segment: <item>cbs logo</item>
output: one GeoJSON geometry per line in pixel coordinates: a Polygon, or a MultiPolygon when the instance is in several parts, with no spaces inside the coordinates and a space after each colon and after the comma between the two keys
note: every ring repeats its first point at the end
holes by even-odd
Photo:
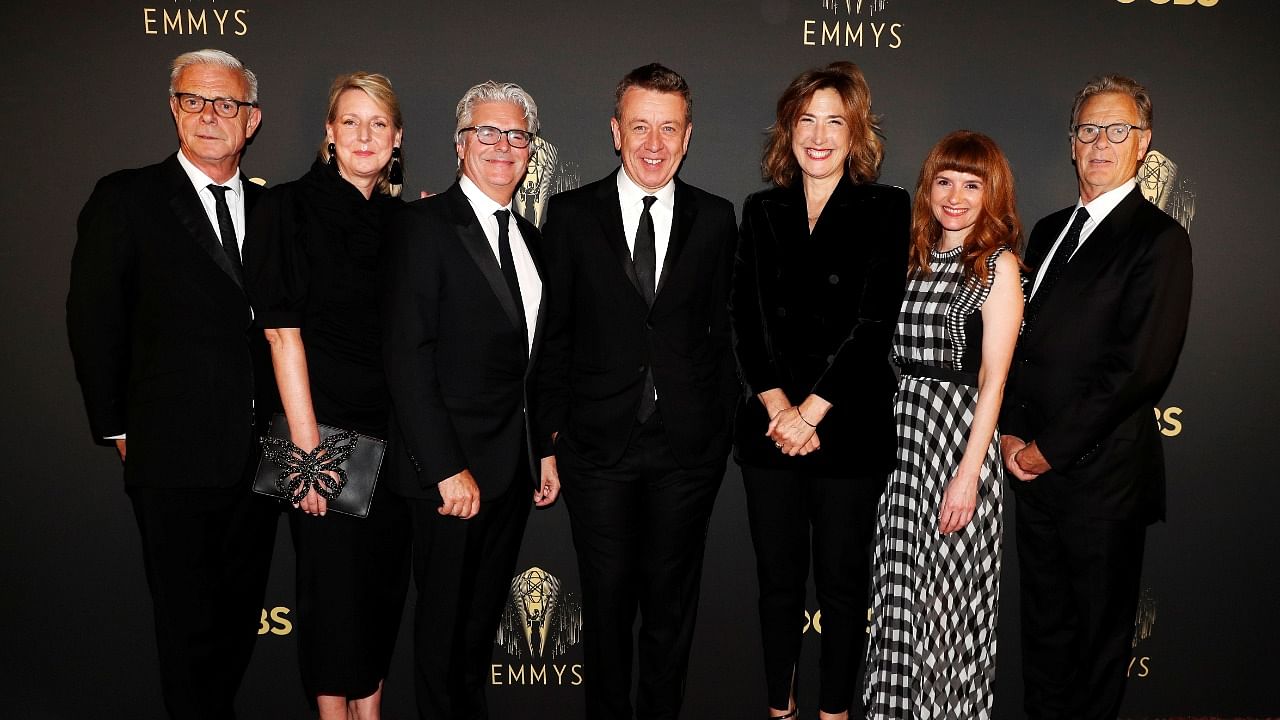
{"type": "Polygon", "coordinates": [[[1170,406],[1162,410],[1160,407],[1153,408],[1157,427],[1163,436],[1172,437],[1179,435],[1183,429],[1183,423],[1179,418],[1183,411],[1182,407],[1170,406]]]}
{"type": "Polygon", "coordinates": [[[279,636],[283,636],[291,634],[293,627],[292,623],[288,618],[291,609],[284,607],[278,606],[270,609],[262,609],[258,633],[259,637],[268,633],[279,636]]]}
{"type": "MultiPolygon", "coordinates": [[[[1152,4],[1161,5],[1171,4],[1180,6],[1191,5],[1198,5],[1204,7],[1211,7],[1218,4],[1218,0],[1149,0],[1152,4]]],[[[1132,4],[1138,0],[1116,0],[1122,4],[1132,4]]]]}

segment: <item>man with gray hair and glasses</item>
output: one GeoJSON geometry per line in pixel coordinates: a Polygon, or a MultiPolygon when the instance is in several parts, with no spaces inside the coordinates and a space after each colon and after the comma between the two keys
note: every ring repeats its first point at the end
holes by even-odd
{"type": "Polygon", "coordinates": [[[1003,457],[1017,502],[1016,527],[1020,574],[1024,706],[1029,719],[1080,720],[1118,717],[1131,649],[1147,525],[1164,519],[1165,483],[1161,438],[1151,414],[1171,380],[1186,332],[1192,284],[1191,246],[1185,229],[1142,196],[1134,177],[1152,139],[1152,103],[1147,89],[1127,77],[1108,75],[1092,79],[1075,97],[1068,140],[1079,188],[1078,202],[1039,221],[1027,241],[1024,326],[1008,377],[999,424],[1003,457]]]}
{"type": "Polygon", "coordinates": [[[113,173],[100,180],[79,216],[67,304],[67,326],[77,374],[95,440],[116,448],[141,535],[146,574],[153,601],[163,696],[170,718],[233,718],[233,701],[256,639],[276,523],[273,505],[248,490],[258,456],[254,412],[254,364],[266,359],[262,332],[251,329],[253,315],[245,292],[241,259],[246,218],[260,191],[238,168],[243,148],[260,124],[256,76],[229,53],[208,49],[181,54],[172,63],[169,106],[178,134],[179,150],[159,164],[113,173]]]}
{"type": "Polygon", "coordinates": [[[524,178],[539,124],[535,100],[516,84],[490,81],[471,87],[457,104],[455,138],[459,180],[443,193],[411,203],[391,221],[384,250],[383,315],[384,360],[393,409],[386,464],[389,487],[409,500],[413,520],[414,574],[419,596],[415,611],[415,682],[419,714],[423,719],[488,718],[485,695],[494,638],[511,580],[531,504],[551,505],[560,489],[552,468],[549,433],[531,430],[528,381],[541,341],[543,297],[537,228],[512,210],[512,198],[524,178]]]}

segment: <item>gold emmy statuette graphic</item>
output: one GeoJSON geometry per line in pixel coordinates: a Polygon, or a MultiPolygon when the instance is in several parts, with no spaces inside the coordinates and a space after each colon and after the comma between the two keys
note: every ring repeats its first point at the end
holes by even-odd
{"type": "Polygon", "coordinates": [[[1193,182],[1184,177],[1180,176],[1178,164],[1157,150],[1150,150],[1139,166],[1136,176],[1141,192],[1151,202],[1171,216],[1188,231],[1195,214],[1195,194],[1193,182]]]}
{"type": "Polygon", "coordinates": [[[563,591],[560,579],[535,565],[512,579],[508,601],[494,641],[514,657],[552,658],[564,655],[568,648],[579,642],[582,624],[581,606],[576,597],[563,591]]]}
{"type": "MultiPolygon", "coordinates": [[[[1140,596],[1135,619],[1135,629],[1132,644],[1135,649],[1139,644],[1151,637],[1157,613],[1157,604],[1153,591],[1149,588],[1144,588],[1140,596]]],[[[1151,671],[1151,656],[1135,654],[1131,658],[1127,670],[1127,677],[1147,678],[1151,671]]]]}
{"type": "Polygon", "coordinates": [[[546,204],[550,197],[556,193],[578,187],[580,180],[576,166],[562,158],[559,149],[542,138],[535,136],[525,179],[517,191],[513,200],[516,211],[540,228],[545,220],[546,204]]]}

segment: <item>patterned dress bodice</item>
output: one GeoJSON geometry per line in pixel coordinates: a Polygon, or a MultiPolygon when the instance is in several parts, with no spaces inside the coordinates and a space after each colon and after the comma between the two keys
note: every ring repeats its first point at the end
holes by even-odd
{"type": "MultiPolygon", "coordinates": [[[[978,372],[981,360],[982,320],[980,309],[990,292],[990,284],[985,285],[974,279],[965,280],[960,257],[961,247],[944,252],[931,251],[931,272],[926,276],[917,275],[910,278],[893,338],[894,359],[897,364],[917,363],[972,373],[978,372]]],[[[993,277],[996,260],[1003,250],[999,250],[987,259],[988,277],[993,277]]]]}

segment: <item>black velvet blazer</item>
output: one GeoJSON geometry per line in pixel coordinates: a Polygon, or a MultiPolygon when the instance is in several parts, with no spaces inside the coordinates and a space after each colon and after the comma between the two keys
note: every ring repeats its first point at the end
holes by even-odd
{"type": "Polygon", "coordinates": [[[733,281],[731,308],[735,350],[745,389],[735,426],[735,458],[739,463],[765,467],[792,467],[841,476],[887,473],[894,463],[896,440],[892,404],[896,381],[890,361],[890,339],[904,292],[910,216],[909,194],[899,188],[876,184],[855,184],[846,177],[839,183],[810,234],[803,187],[774,188],[751,195],[745,200],[733,281]],[[764,434],[769,420],[757,394],[778,387],[796,404],[812,392],[834,405],[817,429],[822,447],[808,456],[792,458],[782,455],[764,434]]]}

